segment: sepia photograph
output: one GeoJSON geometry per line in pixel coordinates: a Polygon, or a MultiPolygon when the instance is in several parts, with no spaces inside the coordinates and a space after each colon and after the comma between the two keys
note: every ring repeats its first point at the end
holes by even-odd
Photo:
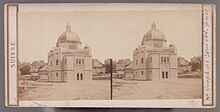
{"type": "Polygon", "coordinates": [[[19,61],[19,94],[20,100],[106,100],[110,99],[110,74],[109,57],[113,60],[112,74],[113,82],[112,92],[113,94],[113,100],[130,99],[134,100],[179,98],[178,99],[186,98],[190,99],[195,98],[201,98],[202,94],[201,71],[201,17],[201,11],[119,11],[99,12],[56,13],[20,13],[18,17],[19,22],[18,34],[19,39],[18,43],[19,61]]]}

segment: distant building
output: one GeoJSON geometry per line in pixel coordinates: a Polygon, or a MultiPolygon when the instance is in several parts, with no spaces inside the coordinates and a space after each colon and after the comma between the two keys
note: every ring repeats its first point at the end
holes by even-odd
{"type": "Polygon", "coordinates": [[[189,66],[189,61],[188,61],[183,57],[179,57],[177,58],[178,66],[178,73],[181,74],[182,73],[183,74],[184,73],[191,72],[191,66],[189,66]]]}
{"type": "Polygon", "coordinates": [[[93,75],[104,75],[105,71],[105,68],[101,62],[97,59],[92,59],[92,69],[93,75]]]}
{"type": "Polygon", "coordinates": [[[66,27],[66,31],[63,32],[59,37],[56,44],[56,47],[51,50],[48,54],[48,64],[47,68],[48,72],[48,81],[57,82],[68,82],[77,81],[92,80],[92,58],[91,49],[87,46],[85,46],[82,50],[81,46],[81,42],[79,36],[75,33],[71,31],[71,26],[68,24],[66,27]]]}
{"type": "Polygon", "coordinates": [[[33,61],[31,64],[31,66],[38,68],[41,68],[47,64],[42,60],[39,61],[33,61]]]}
{"type": "Polygon", "coordinates": [[[118,68],[117,66],[116,73],[112,76],[115,78],[124,78],[125,77],[124,70],[125,67],[122,67],[118,68]]]}
{"type": "Polygon", "coordinates": [[[133,63],[131,63],[126,67],[125,67],[124,71],[125,75],[125,79],[133,79],[133,67],[134,67],[133,63]]]}
{"type": "Polygon", "coordinates": [[[179,67],[184,66],[188,66],[189,65],[189,61],[188,61],[183,57],[179,57],[177,58],[178,66],[179,67]]]}
{"type": "Polygon", "coordinates": [[[19,75],[19,79],[22,80],[32,80],[32,77],[34,77],[30,74],[26,75],[19,75]]]}
{"type": "Polygon", "coordinates": [[[30,72],[31,73],[37,73],[39,70],[39,68],[35,66],[31,66],[30,69],[31,67],[30,72]]]}
{"type": "Polygon", "coordinates": [[[122,59],[118,60],[118,62],[116,64],[117,67],[125,67],[129,65],[132,61],[129,59],[122,59]]]}
{"type": "Polygon", "coordinates": [[[116,64],[116,73],[120,74],[118,75],[123,75],[123,76],[119,76],[121,77],[125,77],[124,76],[124,72],[125,67],[129,65],[132,61],[129,59],[121,59],[117,61],[116,64]]]}
{"type": "Polygon", "coordinates": [[[117,61],[116,64],[116,69],[115,70],[117,74],[114,75],[117,75],[113,77],[117,78],[124,78],[125,76],[125,72],[124,71],[126,66],[127,66],[131,63],[133,62],[129,59],[121,59],[117,61]]]}
{"type": "Polygon", "coordinates": [[[40,78],[38,73],[31,73],[32,79],[33,80],[35,81],[39,79],[40,78]]]}
{"type": "Polygon", "coordinates": [[[168,48],[166,45],[167,41],[163,33],[156,28],[156,24],[154,23],[153,23],[150,30],[146,33],[145,34],[141,42],[141,45],[136,48],[133,52],[133,67],[134,65],[133,71],[134,79],[139,80],[148,80],[167,79],[172,79],[178,78],[177,71],[177,50],[174,44],[170,44],[168,48]]]}
{"type": "Polygon", "coordinates": [[[100,68],[104,66],[103,65],[98,59],[92,59],[92,67],[96,67],[100,68]]]}
{"type": "Polygon", "coordinates": [[[40,78],[40,81],[48,81],[48,76],[47,65],[44,66],[40,69],[38,73],[40,78]]]}

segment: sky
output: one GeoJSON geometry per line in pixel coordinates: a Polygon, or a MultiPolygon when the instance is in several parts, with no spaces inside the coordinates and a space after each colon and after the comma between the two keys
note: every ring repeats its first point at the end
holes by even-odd
{"type": "Polygon", "coordinates": [[[165,36],[167,40],[167,46],[171,43],[175,44],[177,48],[177,56],[182,56],[189,60],[191,58],[195,56],[201,55],[201,40],[202,38],[201,11],[191,11],[187,10],[183,11],[179,10],[173,11],[107,11],[86,12],[50,13],[25,13],[23,12],[18,14],[18,50],[19,60],[22,62],[31,62],[37,60],[43,60],[47,63],[47,55],[50,50],[55,47],[58,37],[65,31],[68,21],[71,26],[72,31],[79,35],[79,37],[82,43],[81,47],[83,48],[86,44],[92,49],[92,58],[96,58],[102,62],[106,59],[111,58],[115,60],[124,59],[128,58],[132,60],[133,51],[137,46],[141,44],[141,41],[145,33],[151,28],[151,23],[155,22],[157,26],[157,29],[161,31],[165,36]]]}

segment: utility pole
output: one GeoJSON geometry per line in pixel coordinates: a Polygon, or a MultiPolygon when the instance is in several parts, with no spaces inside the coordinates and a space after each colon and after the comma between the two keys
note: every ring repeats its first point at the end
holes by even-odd
{"type": "Polygon", "coordinates": [[[110,97],[112,101],[112,93],[113,95],[112,91],[113,93],[112,88],[113,90],[112,85],[112,78],[113,68],[112,59],[110,59],[110,97]]]}

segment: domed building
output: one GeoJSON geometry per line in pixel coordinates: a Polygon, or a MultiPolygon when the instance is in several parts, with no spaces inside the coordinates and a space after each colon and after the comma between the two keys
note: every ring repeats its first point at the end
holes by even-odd
{"type": "Polygon", "coordinates": [[[66,31],[63,32],[59,37],[57,41],[56,45],[48,54],[48,64],[47,68],[48,74],[48,81],[55,82],[68,82],[77,81],[92,80],[92,57],[91,50],[89,46],[85,46],[84,48],[81,48],[81,42],[79,36],[71,30],[71,26],[68,24],[66,27],[66,31]]]}
{"type": "Polygon", "coordinates": [[[155,80],[160,79],[162,80],[167,79],[178,78],[177,73],[177,50],[174,44],[170,44],[167,48],[166,43],[167,41],[165,36],[161,31],[156,28],[156,24],[154,23],[153,23],[150,30],[146,33],[145,34],[142,40],[140,45],[133,51],[133,79],[140,80],[155,80]]]}

